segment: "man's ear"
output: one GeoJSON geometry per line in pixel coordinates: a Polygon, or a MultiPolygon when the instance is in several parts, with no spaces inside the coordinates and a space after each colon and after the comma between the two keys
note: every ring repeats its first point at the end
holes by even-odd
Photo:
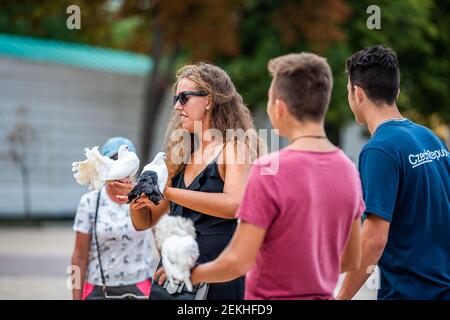
{"type": "Polygon", "coordinates": [[[284,101],[280,99],[276,99],[275,102],[275,114],[276,118],[280,118],[284,116],[286,111],[286,105],[284,101]]]}
{"type": "Polygon", "coordinates": [[[355,99],[358,104],[362,103],[363,101],[363,100],[367,99],[367,97],[364,91],[361,87],[354,85],[353,87],[354,91],[355,99]]]}

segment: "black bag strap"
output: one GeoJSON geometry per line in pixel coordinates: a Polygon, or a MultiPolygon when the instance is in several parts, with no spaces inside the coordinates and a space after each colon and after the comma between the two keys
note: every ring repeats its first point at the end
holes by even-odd
{"type": "Polygon", "coordinates": [[[101,195],[101,190],[103,189],[100,189],[98,193],[94,218],[94,226],[93,230],[95,243],[96,243],[97,255],[99,264],[99,268],[101,276],[102,282],[103,293],[106,299],[107,294],[106,287],[106,283],[104,274],[101,261],[100,253],[99,244],[97,236],[97,222],[98,212],[101,195]]]}

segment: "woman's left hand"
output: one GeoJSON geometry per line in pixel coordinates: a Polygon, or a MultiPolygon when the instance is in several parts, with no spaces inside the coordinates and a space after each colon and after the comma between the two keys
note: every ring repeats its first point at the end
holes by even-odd
{"type": "Polygon", "coordinates": [[[158,285],[162,286],[167,279],[167,274],[165,272],[164,267],[161,267],[155,272],[154,276],[154,280],[158,282],[158,285]]]}
{"type": "Polygon", "coordinates": [[[127,194],[133,189],[134,185],[131,179],[129,178],[124,178],[126,179],[116,180],[107,183],[107,187],[109,191],[112,195],[114,197],[119,201],[123,203],[125,203],[129,200],[127,194]]]}

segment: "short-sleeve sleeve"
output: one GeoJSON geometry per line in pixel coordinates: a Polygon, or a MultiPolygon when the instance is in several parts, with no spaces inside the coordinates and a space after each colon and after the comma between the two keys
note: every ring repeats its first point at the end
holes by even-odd
{"type": "Polygon", "coordinates": [[[73,226],[73,230],[76,231],[87,234],[90,234],[92,229],[92,223],[91,219],[92,213],[91,214],[92,208],[92,197],[89,197],[89,193],[83,195],[80,200],[76,213],[73,226]]]}
{"type": "Polygon", "coordinates": [[[277,205],[275,194],[276,194],[275,186],[272,180],[274,176],[268,175],[261,175],[262,166],[255,163],[252,166],[247,183],[243,199],[237,212],[236,216],[241,220],[265,229],[268,229],[280,211],[277,205]]]}
{"type": "Polygon", "coordinates": [[[393,213],[395,208],[399,183],[400,167],[397,161],[385,151],[377,148],[367,148],[361,153],[359,163],[359,168],[363,189],[363,195],[366,207],[365,211],[365,215],[374,214],[391,223],[393,213]]]}

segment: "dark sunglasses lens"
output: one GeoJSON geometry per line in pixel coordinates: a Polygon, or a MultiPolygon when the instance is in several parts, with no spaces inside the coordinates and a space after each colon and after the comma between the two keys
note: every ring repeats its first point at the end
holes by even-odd
{"type": "Polygon", "coordinates": [[[188,98],[187,97],[184,93],[179,93],[181,94],[175,95],[173,97],[173,105],[175,106],[177,102],[178,100],[182,106],[183,105],[187,102],[188,98]]]}
{"type": "Polygon", "coordinates": [[[187,104],[186,103],[188,99],[187,96],[183,93],[182,92],[179,96],[179,100],[181,105],[187,104]]]}

